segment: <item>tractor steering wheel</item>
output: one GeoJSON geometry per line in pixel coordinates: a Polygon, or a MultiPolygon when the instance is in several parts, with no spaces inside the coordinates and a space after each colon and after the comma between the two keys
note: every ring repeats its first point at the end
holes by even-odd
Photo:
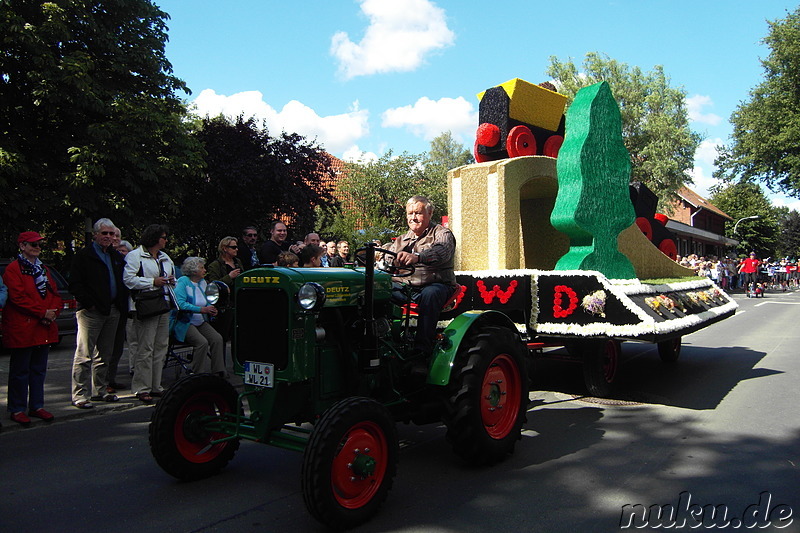
{"type": "MultiPolygon", "coordinates": [[[[375,251],[383,253],[385,258],[390,256],[393,260],[390,262],[384,260],[386,267],[381,267],[375,266],[375,270],[387,273],[395,277],[408,277],[414,274],[415,270],[414,265],[400,266],[394,266],[394,260],[396,259],[397,253],[392,251],[380,248],[375,248],[375,251]]],[[[363,253],[367,248],[362,248],[356,251],[355,260],[362,266],[366,266],[365,258],[363,253]]]]}

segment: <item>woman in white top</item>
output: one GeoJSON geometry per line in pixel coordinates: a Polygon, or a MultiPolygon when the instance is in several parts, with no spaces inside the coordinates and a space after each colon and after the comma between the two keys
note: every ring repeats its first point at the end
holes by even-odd
{"type": "MultiPolygon", "coordinates": [[[[134,316],[133,328],[137,346],[134,356],[134,372],[131,389],[138,399],[145,403],[151,403],[154,396],[162,396],[161,377],[169,341],[169,314],[165,313],[148,317],[134,316]]],[[[131,297],[139,291],[161,290],[165,298],[170,298],[167,288],[175,283],[174,268],[173,262],[163,250],[166,245],[168,235],[166,225],[152,224],[143,231],[141,238],[141,246],[132,251],[125,256],[126,264],[123,274],[123,282],[131,291],[131,297]]],[[[135,307],[131,298],[130,310],[135,312],[135,307]]]]}
{"type": "Polygon", "coordinates": [[[206,275],[205,260],[199,257],[188,257],[182,265],[181,270],[184,275],[178,281],[175,288],[175,297],[179,309],[172,312],[170,322],[170,331],[175,339],[193,346],[192,370],[196,373],[207,372],[210,364],[210,372],[224,377],[225,371],[223,352],[224,343],[221,335],[209,322],[209,317],[217,317],[217,309],[208,303],[205,293],[207,283],[204,279],[206,275]]]}

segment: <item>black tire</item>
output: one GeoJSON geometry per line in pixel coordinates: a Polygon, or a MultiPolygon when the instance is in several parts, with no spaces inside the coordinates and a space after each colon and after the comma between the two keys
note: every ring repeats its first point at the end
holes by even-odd
{"type": "Polygon", "coordinates": [[[662,362],[670,364],[676,363],[678,360],[680,355],[682,343],[682,337],[678,337],[668,341],[658,342],[658,352],[662,362]]]}
{"type": "Polygon", "coordinates": [[[521,428],[525,421],[528,403],[528,374],[526,370],[526,350],[514,332],[504,327],[485,326],[480,328],[461,343],[446,392],[443,418],[447,428],[446,436],[456,454],[468,463],[475,465],[484,465],[496,463],[512,453],[517,440],[521,439],[521,428]]]}
{"type": "Polygon", "coordinates": [[[325,412],[314,428],[304,454],[301,474],[303,498],[309,513],[318,521],[333,529],[345,529],[354,527],[365,522],[375,515],[386,498],[391,488],[396,471],[399,453],[399,443],[395,423],[387,408],[374,400],[362,397],[350,397],[338,402],[325,412]]]}
{"type": "Polygon", "coordinates": [[[239,439],[234,439],[214,444],[209,444],[214,440],[226,437],[226,434],[205,430],[202,424],[211,417],[220,417],[223,413],[236,412],[238,395],[232,385],[222,378],[207,374],[198,374],[184,377],[169,388],[154,409],[149,428],[149,439],[151,451],[159,466],[172,476],[187,481],[201,479],[218,473],[233,457],[239,447],[239,439]]]}
{"type": "Polygon", "coordinates": [[[621,352],[621,343],[613,339],[595,339],[577,342],[574,348],[582,356],[584,383],[589,394],[595,397],[608,397],[612,392],[619,368],[621,352]]]}

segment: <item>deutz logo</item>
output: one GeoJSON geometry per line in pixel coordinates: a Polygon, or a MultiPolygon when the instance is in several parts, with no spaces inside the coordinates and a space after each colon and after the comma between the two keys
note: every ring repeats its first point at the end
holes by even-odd
{"type": "Polygon", "coordinates": [[[345,286],[333,287],[330,286],[325,288],[325,292],[328,294],[341,293],[347,294],[350,293],[350,288],[349,286],[345,286]]]}
{"type": "Polygon", "coordinates": [[[280,277],[258,276],[243,276],[243,282],[247,284],[276,284],[280,282],[280,277]]]}

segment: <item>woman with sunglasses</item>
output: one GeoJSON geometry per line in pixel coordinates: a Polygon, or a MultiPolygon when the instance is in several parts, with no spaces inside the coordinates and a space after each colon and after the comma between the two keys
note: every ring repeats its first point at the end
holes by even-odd
{"type": "MultiPolygon", "coordinates": [[[[169,344],[169,312],[147,317],[134,315],[133,326],[136,348],[132,355],[134,359],[134,372],[131,389],[139,400],[146,404],[153,403],[153,397],[163,396],[163,388],[161,384],[162,372],[169,344]]],[[[175,269],[172,260],[163,250],[166,246],[168,234],[166,225],[153,224],[144,229],[140,239],[141,246],[128,253],[125,257],[126,264],[123,274],[123,281],[130,290],[132,296],[140,291],[160,290],[166,300],[171,298],[169,288],[175,285],[175,269]]],[[[129,301],[129,308],[133,313],[136,309],[132,297],[129,301]]]]}
{"type": "Polygon", "coordinates": [[[48,269],[39,259],[43,237],[37,232],[29,231],[19,234],[18,241],[20,252],[16,260],[8,265],[3,276],[8,293],[7,301],[2,313],[3,345],[11,350],[8,387],[8,409],[11,420],[25,426],[31,425],[30,416],[50,422],[54,416],[44,409],[44,384],[50,345],[58,341],[58,328],[55,321],[63,304],[55,282],[48,269]]]}
{"type": "MultiPolygon", "coordinates": [[[[244,271],[244,267],[238,256],[238,242],[235,237],[227,236],[220,241],[218,247],[219,254],[218,258],[208,264],[206,279],[210,281],[221,281],[228,286],[230,293],[230,303],[233,304],[235,279],[244,271]]],[[[228,308],[223,308],[211,323],[223,338],[224,342],[228,342],[233,324],[233,315],[228,308]]]]}

